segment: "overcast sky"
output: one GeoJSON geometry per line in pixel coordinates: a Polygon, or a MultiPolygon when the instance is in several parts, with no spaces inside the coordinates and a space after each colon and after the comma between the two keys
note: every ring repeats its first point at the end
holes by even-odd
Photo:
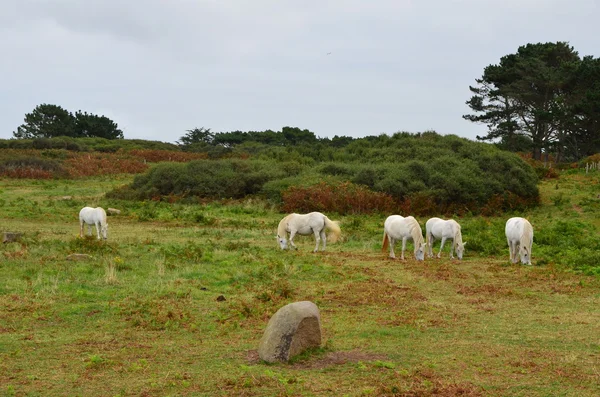
{"type": "Polygon", "coordinates": [[[442,134],[454,134],[472,139],[485,133],[487,128],[461,119],[468,111],[469,88],[482,73],[484,68],[528,43],[567,41],[582,55],[600,56],[600,0],[274,0],[1,0],[0,21],[0,138],[10,138],[26,114],[42,103],[56,104],[73,112],[80,110],[108,117],[116,121],[126,137],[173,142],[194,127],[206,127],[215,132],[262,130],[292,126],[310,130],[320,137],[343,135],[357,137],[402,131],[417,132],[433,129],[442,134]]]}

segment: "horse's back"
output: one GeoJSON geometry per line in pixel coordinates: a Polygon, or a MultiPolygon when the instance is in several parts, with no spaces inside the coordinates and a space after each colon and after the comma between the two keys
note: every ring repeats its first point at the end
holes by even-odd
{"type": "Polygon", "coordinates": [[[97,221],[102,222],[106,222],[106,214],[105,210],[101,207],[95,207],[97,208],[89,207],[85,207],[80,210],[79,215],[80,221],[84,221],[87,223],[94,223],[97,221]]]}
{"type": "Polygon", "coordinates": [[[294,230],[300,234],[308,234],[312,233],[314,229],[320,230],[325,227],[325,220],[326,216],[319,212],[309,212],[311,213],[303,214],[293,213],[288,216],[281,221],[286,223],[289,230],[294,230]]]}
{"type": "Polygon", "coordinates": [[[433,218],[429,218],[426,223],[426,228],[430,229],[441,221],[444,221],[440,218],[436,217],[431,217],[433,218]]]}
{"type": "Polygon", "coordinates": [[[433,217],[429,219],[428,219],[425,226],[427,234],[428,233],[430,233],[436,235],[441,235],[443,226],[444,226],[446,222],[442,219],[437,217],[433,217]]]}
{"type": "Polygon", "coordinates": [[[83,207],[80,211],[80,215],[87,213],[94,209],[94,208],[86,206],[87,207],[83,207]]]}
{"type": "Polygon", "coordinates": [[[412,216],[403,217],[399,215],[390,215],[384,223],[384,229],[387,234],[395,238],[402,236],[411,236],[411,232],[413,228],[418,228],[419,232],[421,232],[420,226],[414,217],[412,216]]]}
{"type": "Polygon", "coordinates": [[[532,236],[533,231],[531,225],[527,219],[520,217],[514,217],[509,219],[506,223],[505,229],[505,233],[507,238],[513,240],[519,240],[522,236],[526,234],[532,236]]]}
{"type": "Polygon", "coordinates": [[[389,215],[384,222],[384,229],[389,230],[395,225],[401,224],[404,220],[405,219],[403,216],[397,215],[389,215]]]}

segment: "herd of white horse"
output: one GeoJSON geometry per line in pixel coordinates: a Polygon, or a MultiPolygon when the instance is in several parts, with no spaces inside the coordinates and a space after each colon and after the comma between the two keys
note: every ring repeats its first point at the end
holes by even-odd
{"type": "MultiPolygon", "coordinates": [[[[433,257],[433,246],[436,240],[441,240],[440,249],[436,257],[440,258],[446,240],[453,240],[450,249],[450,258],[454,258],[454,250],[458,259],[462,259],[466,242],[462,241],[461,226],[454,219],[445,220],[435,217],[429,219],[426,223],[426,239],[423,238],[422,230],[417,220],[412,216],[391,215],[385,220],[382,247],[384,251],[389,247],[389,258],[395,258],[394,247],[397,241],[402,241],[401,260],[405,259],[404,255],[407,241],[413,241],[415,260],[424,260],[426,250],[429,257],[433,257]]],[[[327,216],[319,212],[313,212],[306,214],[293,213],[286,216],[280,221],[277,230],[277,240],[281,249],[297,248],[293,241],[295,235],[315,235],[315,245],[314,252],[318,252],[320,243],[322,243],[322,250],[325,250],[327,241],[336,242],[342,233],[338,221],[331,221],[327,216]],[[329,236],[325,233],[329,230],[329,236]]],[[[531,265],[531,255],[533,239],[533,228],[527,219],[519,217],[513,217],[506,222],[505,233],[509,248],[510,260],[516,264],[520,257],[521,263],[531,265]]],[[[84,225],[88,225],[88,234],[92,234],[92,226],[95,226],[98,239],[107,239],[108,232],[107,215],[103,208],[84,207],[79,212],[80,236],[84,237],[84,225]]]]}
{"type": "MultiPolygon", "coordinates": [[[[394,247],[397,241],[402,241],[401,259],[405,260],[404,253],[407,241],[412,241],[414,248],[414,256],[416,260],[424,260],[426,250],[429,257],[433,257],[433,245],[436,240],[441,240],[440,250],[437,255],[438,259],[447,240],[452,240],[450,251],[450,258],[454,258],[454,250],[459,260],[463,258],[465,243],[462,239],[461,226],[454,219],[445,220],[435,217],[429,219],[426,223],[426,239],[423,238],[422,230],[417,220],[412,216],[391,215],[385,220],[383,237],[382,250],[385,251],[389,246],[389,258],[395,258],[394,247]]],[[[327,216],[319,212],[312,212],[307,214],[289,214],[280,221],[277,231],[277,240],[281,249],[296,248],[293,241],[294,235],[309,235],[314,234],[316,242],[314,252],[318,252],[319,244],[322,241],[322,250],[325,250],[327,239],[331,242],[335,242],[340,236],[341,232],[338,222],[330,220],[327,216]],[[325,233],[328,228],[330,232],[329,238],[325,233]]],[[[513,217],[506,222],[505,231],[512,263],[517,263],[520,257],[521,263],[531,265],[531,254],[533,238],[533,228],[527,219],[519,217],[513,217]]]]}

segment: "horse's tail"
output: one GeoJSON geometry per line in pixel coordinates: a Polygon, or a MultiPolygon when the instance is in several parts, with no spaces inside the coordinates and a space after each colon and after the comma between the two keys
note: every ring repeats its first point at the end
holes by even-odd
{"type": "Polygon", "coordinates": [[[385,252],[389,246],[389,241],[388,236],[385,230],[384,229],[383,237],[382,248],[382,252],[385,252]]]}
{"type": "Polygon", "coordinates": [[[334,221],[330,220],[327,216],[324,216],[325,224],[326,228],[330,229],[330,232],[327,238],[329,242],[334,243],[338,240],[341,235],[341,230],[339,226],[339,221],[334,221]]]}

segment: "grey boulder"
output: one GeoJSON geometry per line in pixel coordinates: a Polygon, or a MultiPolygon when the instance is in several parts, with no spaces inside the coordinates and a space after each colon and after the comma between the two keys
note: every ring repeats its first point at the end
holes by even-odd
{"type": "Polygon", "coordinates": [[[319,310],[315,304],[309,301],[302,301],[289,304],[279,309],[269,321],[259,345],[258,353],[260,358],[267,362],[285,362],[309,348],[318,347],[321,345],[321,337],[320,314],[319,310]]]}

